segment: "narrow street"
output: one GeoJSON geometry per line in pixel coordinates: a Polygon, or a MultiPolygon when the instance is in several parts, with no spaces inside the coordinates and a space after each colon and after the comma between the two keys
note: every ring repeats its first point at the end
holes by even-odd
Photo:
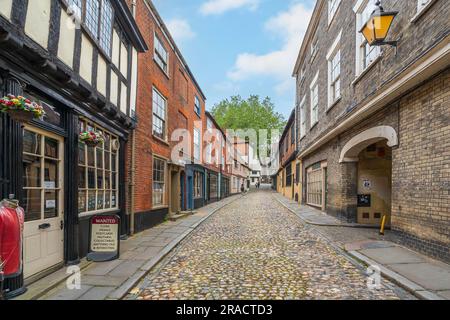
{"type": "Polygon", "coordinates": [[[246,196],[221,209],[201,225],[149,274],[127,298],[132,299],[302,299],[408,299],[412,297],[384,279],[380,290],[368,290],[367,279],[362,270],[354,265],[322,238],[277,202],[269,190],[252,191],[246,196]]]}

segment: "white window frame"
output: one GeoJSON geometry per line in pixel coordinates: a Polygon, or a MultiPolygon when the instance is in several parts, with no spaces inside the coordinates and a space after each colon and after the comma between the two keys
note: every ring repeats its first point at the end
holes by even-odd
{"type": "Polygon", "coordinates": [[[372,60],[368,62],[366,60],[367,54],[365,54],[366,50],[368,46],[367,41],[360,31],[362,27],[367,21],[369,17],[372,12],[372,8],[365,11],[371,3],[374,9],[375,7],[375,0],[358,0],[353,10],[356,15],[356,77],[360,76],[380,59],[382,52],[380,46],[374,46],[370,47],[372,54],[373,52],[372,60]],[[362,16],[365,12],[367,16],[362,16]]]}
{"type": "Polygon", "coordinates": [[[195,128],[194,128],[193,132],[194,132],[193,136],[194,148],[194,159],[198,161],[200,161],[201,153],[201,133],[199,129],[195,128]]]}
{"type": "Polygon", "coordinates": [[[318,81],[319,77],[319,73],[318,71],[312,82],[310,86],[310,122],[311,120],[310,129],[312,129],[319,121],[319,96],[320,98],[319,90],[319,86],[318,81]],[[314,103],[315,95],[315,91],[317,88],[317,100],[316,104],[314,103]],[[317,110],[314,112],[315,108],[317,110]]]}
{"type": "Polygon", "coordinates": [[[319,37],[317,36],[315,36],[312,41],[311,44],[311,63],[314,60],[318,53],[318,49],[319,37]]]}
{"type": "Polygon", "coordinates": [[[170,59],[169,52],[166,48],[164,44],[161,40],[159,36],[154,31],[154,60],[156,63],[167,76],[169,73],[169,63],[170,59]],[[165,59],[161,52],[159,52],[159,48],[163,50],[165,54],[165,59]]]}
{"type": "Polygon", "coordinates": [[[341,1],[342,0],[328,0],[328,24],[329,26],[332,22],[339,8],[341,1]]]}
{"type": "Polygon", "coordinates": [[[328,70],[328,109],[332,107],[341,97],[341,90],[342,86],[341,81],[341,61],[342,57],[341,50],[341,45],[342,29],[339,34],[330,48],[327,54],[328,70]],[[333,72],[336,68],[333,63],[339,53],[339,73],[333,80],[333,72]],[[339,86],[339,95],[335,95],[336,87],[337,83],[339,86]]]}
{"type": "Polygon", "coordinates": [[[412,17],[411,22],[415,22],[430,8],[432,4],[433,4],[438,0],[418,0],[417,7],[417,11],[413,18],[412,17]]]}
{"type": "Polygon", "coordinates": [[[194,111],[199,117],[201,114],[201,105],[200,100],[197,95],[195,95],[194,102],[194,111]]]}
{"type": "Polygon", "coordinates": [[[118,142],[118,137],[108,131],[85,118],[81,118],[79,121],[80,130],[84,131],[89,130],[94,130],[100,132],[109,137],[104,143],[100,144],[96,147],[89,147],[80,141],[78,147],[80,153],[83,152],[84,163],[80,163],[78,158],[78,170],[84,170],[85,181],[84,186],[78,185],[78,208],[80,217],[93,215],[94,214],[114,211],[119,209],[119,176],[120,172],[119,163],[119,150],[114,149],[114,140],[118,142]],[[89,201],[90,193],[95,193],[95,202],[94,209],[89,209],[89,201]],[[94,187],[89,187],[89,170],[94,171],[94,187]],[[92,149],[94,165],[88,163],[88,153],[92,149]],[[101,170],[103,177],[101,189],[98,185],[98,174],[101,170]],[[84,210],[80,206],[80,195],[85,194],[84,204],[85,202],[84,210]],[[103,208],[99,208],[99,194],[102,194],[103,200],[103,208]],[[106,178],[108,174],[110,178],[110,186],[106,189],[106,178]],[[98,155],[99,150],[102,156],[101,166],[99,166],[98,155]],[[109,195],[109,208],[106,208],[107,195],[109,195]],[[109,170],[106,164],[106,155],[109,160],[109,170]],[[105,146],[109,140],[109,147],[105,146]]]}
{"type": "Polygon", "coordinates": [[[152,135],[164,141],[168,140],[167,139],[167,129],[168,131],[167,125],[167,121],[168,103],[167,99],[164,96],[156,87],[153,87],[152,104],[152,135]],[[161,116],[156,113],[155,112],[155,94],[159,97],[161,98],[164,103],[164,117],[162,120],[161,116]],[[154,126],[155,122],[154,119],[155,117],[159,118],[159,119],[164,121],[163,135],[165,136],[161,137],[160,137],[154,133],[154,126]]]}
{"type": "Polygon", "coordinates": [[[162,158],[157,156],[153,156],[152,171],[152,207],[154,208],[166,206],[166,200],[167,172],[167,162],[166,160],[162,158]],[[159,181],[154,180],[155,169],[154,166],[156,161],[159,161],[163,163],[163,180],[157,180],[159,181]],[[162,196],[162,200],[160,204],[154,200],[156,199],[155,194],[156,196],[155,187],[155,183],[158,183],[163,185],[162,190],[162,194],[159,196],[162,196]]]}
{"type": "Polygon", "coordinates": [[[300,139],[304,138],[306,135],[306,95],[302,100],[300,104],[300,139]]]}

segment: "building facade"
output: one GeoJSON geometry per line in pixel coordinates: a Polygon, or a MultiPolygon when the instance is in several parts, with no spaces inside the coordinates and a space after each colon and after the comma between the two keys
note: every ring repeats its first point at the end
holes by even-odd
{"type": "MultiPolygon", "coordinates": [[[[20,95],[43,106],[46,113],[42,120],[34,120],[25,124],[14,121],[6,114],[0,114],[0,151],[2,158],[0,165],[0,193],[3,198],[13,193],[25,210],[24,251],[24,276],[28,282],[40,277],[65,264],[75,264],[88,253],[89,218],[94,214],[107,213],[120,215],[122,221],[121,236],[128,234],[128,219],[125,206],[125,145],[135,125],[136,81],[137,54],[146,50],[146,45],[125,2],[104,0],[86,8],[85,1],[44,0],[40,1],[4,0],[0,7],[0,95],[20,95]],[[79,142],[79,132],[94,131],[102,133],[106,140],[95,148],[79,142]]],[[[7,281],[6,285],[14,288],[15,284],[7,281]]]]}
{"type": "Polygon", "coordinates": [[[138,121],[133,142],[129,144],[130,184],[129,209],[133,217],[132,232],[138,232],[149,228],[163,221],[167,216],[204,205],[205,183],[206,173],[202,165],[203,136],[206,123],[205,110],[205,97],[165,24],[151,1],[144,0],[135,2],[136,21],[149,47],[146,53],[139,55],[138,101],[136,111],[138,121]]]}
{"type": "Polygon", "coordinates": [[[376,1],[368,0],[347,1],[335,0],[318,0],[293,72],[297,82],[297,133],[298,159],[302,164],[302,202],[346,221],[379,225],[383,215],[387,217],[388,225],[401,236],[405,244],[426,253],[448,261],[450,240],[450,212],[448,188],[450,157],[449,79],[450,51],[449,41],[450,25],[450,4],[446,1],[381,1],[385,11],[399,10],[389,33],[389,40],[398,40],[398,47],[382,46],[369,46],[359,31],[374,10],[376,1]]]}
{"type": "Polygon", "coordinates": [[[294,109],[290,116],[280,139],[279,150],[279,157],[280,169],[278,172],[276,180],[277,182],[277,191],[288,198],[300,202],[300,194],[301,186],[299,177],[300,175],[300,160],[296,159],[297,152],[296,137],[295,112],[294,109]]]}

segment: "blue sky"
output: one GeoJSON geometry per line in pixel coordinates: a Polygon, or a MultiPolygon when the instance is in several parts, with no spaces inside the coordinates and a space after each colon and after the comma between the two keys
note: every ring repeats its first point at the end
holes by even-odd
{"type": "Polygon", "coordinates": [[[207,98],[207,110],[222,99],[238,94],[244,97],[254,94],[271,97],[278,111],[287,117],[293,108],[295,99],[295,83],[291,75],[300,46],[309,21],[315,0],[153,0],[154,3],[167,25],[207,98]]]}

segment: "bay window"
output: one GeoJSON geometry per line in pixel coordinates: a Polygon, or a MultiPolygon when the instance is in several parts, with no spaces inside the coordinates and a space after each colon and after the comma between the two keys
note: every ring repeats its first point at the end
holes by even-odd
{"type": "Polygon", "coordinates": [[[78,213],[83,214],[94,212],[108,211],[118,209],[118,179],[119,169],[118,138],[105,130],[85,120],[79,120],[79,132],[90,131],[94,130],[100,133],[104,136],[104,142],[95,147],[91,147],[82,142],[79,142],[78,153],[78,213]]]}

